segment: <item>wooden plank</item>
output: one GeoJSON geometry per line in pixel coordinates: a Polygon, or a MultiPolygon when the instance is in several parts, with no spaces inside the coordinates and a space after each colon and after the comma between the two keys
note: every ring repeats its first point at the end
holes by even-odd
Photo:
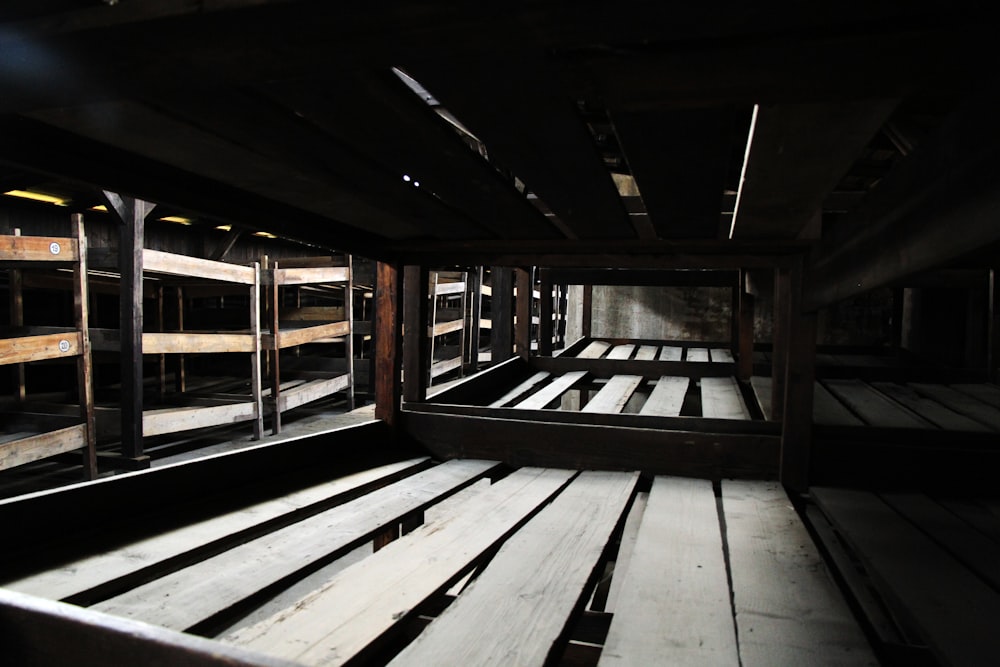
{"type": "Polygon", "coordinates": [[[550,373],[546,371],[539,371],[506,393],[498,399],[489,404],[492,407],[502,407],[514,400],[518,398],[544,380],[549,377],[550,373]]]}
{"type": "Polygon", "coordinates": [[[146,580],[167,569],[186,554],[214,549],[218,551],[269,524],[290,523],[293,519],[329,508],[360,492],[381,486],[426,467],[430,460],[425,456],[380,466],[300,489],[277,498],[260,502],[240,509],[158,533],[115,549],[86,556],[52,569],[3,583],[4,588],[56,600],[81,600],[102,591],[111,592],[132,582],[146,580]]]}
{"type": "Polygon", "coordinates": [[[339,665],[357,658],[380,637],[411,615],[414,609],[438,591],[445,590],[487,551],[509,536],[569,481],[573,474],[569,471],[524,468],[450,507],[448,512],[388,545],[363,561],[337,574],[334,578],[273,617],[223,638],[225,642],[304,664],[339,665]]]}
{"type": "Polygon", "coordinates": [[[403,273],[396,264],[376,262],[374,329],[374,372],[375,416],[393,427],[397,427],[402,393],[402,357],[403,273]]]}
{"type": "Polygon", "coordinates": [[[184,630],[213,617],[269,585],[289,577],[314,564],[347,552],[389,524],[421,509],[439,497],[446,496],[484,475],[496,465],[490,461],[457,460],[447,462],[351,501],[245,543],[179,571],[135,588],[100,603],[92,608],[120,616],[150,622],[167,628],[184,630]]]}
{"type": "Polygon", "coordinates": [[[731,568],[733,599],[739,643],[740,663],[746,667],[780,665],[878,665],[863,634],[826,569],[823,560],[781,486],[775,482],[736,481],[722,480],[722,503],[731,568]]]}
{"type": "Polygon", "coordinates": [[[817,503],[855,552],[884,595],[904,608],[922,633],[927,645],[942,664],[981,664],[984,656],[996,655],[1000,649],[1000,637],[996,631],[996,618],[1000,618],[1000,597],[977,577],[915,527],[870,492],[817,487],[811,491],[817,503]]]}
{"type": "Polygon", "coordinates": [[[251,333],[199,333],[174,332],[170,333],[142,333],[142,354],[214,353],[253,352],[255,348],[254,337],[251,333]]]}
{"type": "Polygon", "coordinates": [[[700,380],[702,401],[702,413],[704,417],[725,419],[750,420],[750,414],[745,404],[739,387],[735,379],[731,377],[705,377],[700,380]]]}
{"type": "Polygon", "coordinates": [[[83,449],[87,447],[86,424],[82,424],[49,432],[27,436],[16,440],[0,444],[0,470],[4,470],[67,452],[83,449]]]}
{"type": "Polygon", "coordinates": [[[655,477],[627,571],[620,573],[624,580],[598,666],[665,664],[691,666],[739,665],[739,657],[715,494],[710,481],[663,477],[655,477]]]}
{"type": "Polygon", "coordinates": [[[575,357],[579,358],[592,359],[601,358],[607,350],[611,349],[611,344],[604,341],[592,341],[575,357]]]}
{"type": "Polygon", "coordinates": [[[0,365],[9,365],[49,359],[73,357],[79,355],[82,349],[82,337],[80,332],[70,330],[64,333],[20,337],[16,338],[0,338],[0,365]]]}
{"type": "Polygon", "coordinates": [[[634,356],[635,360],[655,360],[658,350],[658,346],[648,345],[641,345],[634,356]]]}
{"type": "Polygon", "coordinates": [[[464,327],[464,320],[459,319],[457,320],[442,322],[438,322],[434,324],[433,328],[429,328],[428,333],[429,336],[438,336],[453,332],[462,330],[464,327]]]}
{"type": "Polygon", "coordinates": [[[52,237],[8,235],[0,235],[0,261],[19,262],[76,262],[79,257],[79,247],[76,239],[71,237],[52,237]]]}
{"type": "Polygon", "coordinates": [[[531,355],[532,331],[532,271],[516,267],[514,271],[515,292],[514,299],[515,312],[514,331],[514,348],[517,355],[523,359],[528,359],[531,355]]]}
{"type": "Polygon", "coordinates": [[[145,437],[194,429],[242,422],[254,419],[258,414],[256,402],[247,402],[234,404],[205,407],[189,407],[144,411],[142,419],[142,429],[145,437]]]}
{"type": "Polygon", "coordinates": [[[284,308],[280,314],[280,321],[298,322],[303,321],[334,322],[345,321],[343,306],[304,306],[306,307],[284,308]]]}
{"type": "Polygon", "coordinates": [[[643,381],[642,376],[630,375],[614,375],[580,411],[590,413],[606,413],[615,414],[620,413],[634,392],[643,381]]]}
{"type": "Polygon", "coordinates": [[[278,409],[282,411],[290,410],[305,404],[344,390],[350,386],[350,377],[348,373],[328,379],[312,381],[282,392],[278,401],[278,409]]]}
{"type": "Polygon", "coordinates": [[[389,664],[396,665],[543,665],[565,631],[568,621],[585,600],[583,592],[597,577],[596,566],[633,493],[638,474],[588,471],[580,474],[559,496],[505,543],[483,572],[454,602],[389,664]]]}
{"type": "Polygon", "coordinates": [[[996,590],[1000,590],[1000,545],[979,532],[946,509],[922,493],[880,493],[884,501],[967,567],[974,572],[996,590]]]}
{"type": "Polygon", "coordinates": [[[550,403],[558,399],[565,391],[569,389],[586,375],[586,371],[573,371],[554,378],[550,383],[534,394],[512,406],[519,409],[543,409],[550,403]]]}
{"type": "Polygon", "coordinates": [[[731,351],[727,349],[719,348],[710,348],[711,361],[721,363],[735,363],[735,360],[731,351]]]}
{"type": "MultiPolygon", "coordinates": [[[[330,284],[346,282],[350,276],[350,268],[343,266],[336,267],[328,266],[326,267],[313,267],[276,268],[265,273],[264,284],[289,285],[322,284],[330,284]]],[[[283,261],[278,266],[282,267],[283,261]]]]}
{"type": "MultiPolygon", "coordinates": [[[[816,381],[814,385],[813,398],[813,420],[815,424],[854,426],[861,426],[865,423],[853,414],[828,391],[820,382],[816,381]]],[[[751,385],[765,419],[772,420],[771,401],[771,378],[767,376],[752,376],[751,385]]]]}
{"type": "Polygon", "coordinates": [[[841,401],[868,424],[872,426],[891,428],[935,428],[932,424],[878,392],[869,385],[859,380],[836,380],[832,379],[823,381],[827,388],[841,401]]]}
{"type": "Polygon", "coordinates": [[[771,407],[772,391],[772,379],[768,376],[752,376],[750,381],[753,392],[763,415],[766,420],[772,421],[772,411],[771,407]]]}
{"type": "Polygon", "coordinates": [[[690,381],[688,377],[666,376],[661,376],[657,381],[651,393],[641,408],[639,414],[643,415],[666,416],[679,416],[681,411],[690,381]]]}
{"type": "Polygon", "coordinates": [[[961,383],[949,385],[952,389],[972,396],[983,402],[995,407],[1000,407],[1000,387],[994,384],[982,383],[961,383]]]}
{"type": "Polygon", "coordinates": [[[687,351],[686,361],[691,362],[709,362],[709,352],[707,348],[688,348],[687,351]]]}
{"type": "MultiPolygon", "coordinates": [[[[346,336],[351,333],[351,321],[341,321],[316,326],[291,329],[279,329],[277,336],[277,348],[282,349],[319,341],[326,338],[346,336]]],[[[263,335],[262,340],[266,348],[274,349],[274,335],[263,335]]]]}
{"type": "Polygon", "coordinates": [[[912,388],[889,382],[873,382],[872,386],[877,390],[913,411],[940,428],[949,430],[989,432],[989,428],[950,409],[931,399],[923,397],[912,388]]]}
{"type": "Polygon", "coordinates": [[[426,330],[428,325],[429,298],[427,292],[429,272],[426,266],[406,265],[403,270],[403,341],[403,400],[410,402],[421,402],[426,399],[427,379],[431,361],[428,357],[426,330]]]}
{"type": "Polygon", "coordinates": [[[679,346],[663,346],[660,351],[659,360],[664,361],[681,361],[683,352],[683,348],[679,346]]]}
{"type": "Polygon", "coordinates": [[[623,344],[619,345],[615,345],[611,351],[607,355],[606,359],[614,359],[625,360],[630,358],[636,346],[631,344],[623,344]]]}
{"type": "Polygon", "coordinates": [[[920,394],[936,401],[948,408],[980,423],[995,431],[1000,430],[1000,409],[987,404],[969,395],[946,386],[926,383],[910,383],[910,386],[920,394]]]}
{"type": "Polygon", "coordinates": [[[605,612],[613,613],[629,568],[635,544],[648,500],[649,493],[645,492],[639,492],[634,499],[625,522],[617,553],[615,557],[612,577],[604,607],[605,612]]]}
{"type": "Polygon", "coordinates": [[[221,262],[183,255],[148,249],[143,249],[143,269],[149,272],[181,276],[188,278],[198,278],[252,285],[255,279],[253,267],[221,262]]]}

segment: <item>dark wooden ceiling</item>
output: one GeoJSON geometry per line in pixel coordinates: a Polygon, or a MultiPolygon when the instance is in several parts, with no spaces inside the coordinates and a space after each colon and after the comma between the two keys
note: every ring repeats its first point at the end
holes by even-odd
{"type": "MultiPolygon", "coordinates": [[[[489,260],[530,259],[605,266],[629,254],[649,257],[770,256],[815,246],[816,297],[820,302],[845,296],[842,284],[883,280],[849,257],[863,250],[868,264],[884,262],[878,247],[906,235],[906,217],[933,207],[941,215],[990,193],[942,181],[941,172],[991,173],[998,149],[996,123],[986,119],[998,59],[986,7],[873,1],[840,3],[822,11],[806,3],[527,2],[504,5],[418,1],[351,5],[312,0],[7,0],[0,8],[0,152],[5,182],[57,178],[83,186],[98,186],[306,241],[378,257],[489,260]],[[394,70],[411,76],[428,93],[421,98],[394,70]]],[[[989,228],[950,250],[935,247],[937,261],[1000,238],[989,228]]],[[[927,260],[905,261],[901,271],[927,268],[927,260]]]]}

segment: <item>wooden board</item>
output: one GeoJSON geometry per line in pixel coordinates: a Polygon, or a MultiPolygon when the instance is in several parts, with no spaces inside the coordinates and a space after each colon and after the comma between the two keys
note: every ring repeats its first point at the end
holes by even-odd
{"type": "Polygon", "coordinates": [[[288,390],[282,390],[278,398],[278,410],[286,411],[346,389],[350,386],[351,378],[347,373],[336,377],[308,382],[288,390]]]}
{"type": "Polygon", "coordinates": [[[943,385],[920,383],[911,383],[910,386],[920,394],[936,401],[948,408],[967,417],[985,425],[995,431],[1000,430],[1000,409],[987,404],[967,394],[943,385]]]}
{"type": "Polygon", "coordinates": [[[249,333],[192,333],[175,332],[171,333],[142,333],[142,354],[185,354],[247,352],[253,352],[255,348],[255,337],[249,333]]]}
{"type": "Polygon", "coordinates": [[[577,358],[594,359],[602,357],[607,350],[611,347],[610,343],[602,341],[591,341],[577,356],[577,358]]]}
{"type": "Polygon", "coordinates": [[[782,665],[878,665],[877,661],[839,591],[826,570],[823,560],[785,493],[777,482],[751,482],[722,480],[722,493],[741,665],[748,667],[782,665]]]}
{"type": "Polygon", "coordinates": [[[216,544],[235,543],[241,536],[263,525],[281,521],[283,517],[331,506],[349,494],[387,482],[397,477],[414,473],[429,462],[427,456],[381,466],[308,487],[271,500],[264,501],[238,510],[172,529],[112,550],[87,556],[47,571],[3,583],[3,587],[41,597],[62,600],[100,589],[109,589],[116,580],[124,578],[142,578],[142,572],[165,568],[168,561],[179,558],[184,554],[216,544]]]}
{"type": "Polygon", "coordinates": [[[919,530],[870,492],[814,487],[811,491],[817,503],[855,552],[884,595],[901,605],[923,634],[927,645],[942,664],[965,665],[983,664],[983,657],[1000,654],[1000,636],[997,632],[996,619],[1000,617],[1000,596],[919,530]]]}
{"type": "Polygon", "coordinates": [[[663,477],[655,477],[626,572],[615,572],[615,577],[624,576],[611,624],[598,665],[602,667],[633,665],[739,665],[739,659],[715,494],[710,481],[663,477]]]}
{"type": "Polygon", "coordinates": [[[82,347],[82,337],[80,332],[70,330],[64,333],[60,333],[12,338],[0,338],[0,365],[9,365],[49,359],[72,357],[80,355],[82,347]]]}
{"type": "Polygon", "coordinates": [[[290,285],[317,284],[327,284],[342,283],[350,280],[350,267],[336,267],[328,266],[326,267],[313,267],[279,268],[261,273],[264,284],[290,285]]]}
{"type": "Polygon", "coordinates": [[[169,628],[185,630],[220,613],[266,587],[294,575],[302,570],[348,551],[390,524],[486,474],[495,464],[491,462],[472,460],[454,460],[417,474],[356,499],[250,541],[95,605],[95,609],[116,615],[145,621],[169,628]]]}
{"type": "Polygon", "coordinates": [[[693,362],[709,362],[709,352],[707,348],[688,348],[687,351],[686,361],[693,362]]]}
{"type": "Polygon", "coordinates": [[[277,337],[277,346],[275,346],[275,338],[273,334],[266,334],[261,337],[262,343],[265,349],[284,349],[313,342],[317,342],[324,338],[345,336],[351,334],[351,322],[342,321],[313,326],[293,329],[279,330],[277,337]]]}
{"type": "Polygon", "coordinates": [[[462,505],[453,505],[447,513],[389,544],[359,563],[341,572],[321,587],[269,619],[224,638],[225,642],[310,665],[340,665],[354,658],[435,593],[445,589],[456,580],[488,550],[507,537],[571,479],[572,471],[523,468],[468,498],[462,505]]]}
{"type": "MultiPolygon", "coordinates": [[[[854,415],[819,382],[815,382],[813,396],[813,420],[815,424],[853,426],[863,426],[864,422],[854,415]]],[[[771,404],[772,396],[772,389],[771,378],[766,376],[752,376],[751,383],[754,393],[765,419],[772,420],[771,404]]]]}
{"type": "Polygon", "coordinates": [[[142,266],[144,271],[181,276],[188,278],[199,278],[251,285],[256,282],[256,272],[253,267],[239,265],[148,249],[144,249],[142,256],[142,266]]]}
{"type": "Polygon", "coordinates": [[[702,416],[712,418],[750,420],[750,414],[745,404],[739,387],[735,379],[731,377],[706,377],[701,379],[702,416]]]}
{"type": "Polygon", "coordinates": [[[639,474],[589,471],[582,473],[550,504],[505,543],[486,568],[454,602],[389,664],[396,665],[542,665],[565,630],[568,620],[584,601],[583,591],[596,577],[596,567],[631,497],[639,474]]]}
{"type": "Polygon", "coordinates": [[[973,397],[994,407],[1000,408],[1000,387],[994,384],[980,383],[967,383],[963,384],[952,384],[950,388],[973,397]]]}
{"type": "Polygon", "coordinates": [[[554,378],[552,382],[534,394],[514,405],[515,408],[524,409],[544,409],[548,404],[557,399],[574,384],[580,380],[586,375],[586,371],[573,371],[554,378]]]}
{"type": "Polygon", "coordinates": [[[877,427],[896,428],[920,428],[925,429],[934,428],[932,424],[898,404],[860,380],[838,380],[830,379],[823,382],[831,393],[845,404],[869,425],[877,427]]]}
{"type": "Polygon", "coordinates": [[[620,413],[634,392],[643,381],[642,376],[632,375],[614,375],[582,409],[581,412],[615,414],[620,413]]]}
{"type": "Polygon", "coordinates": [[[691,380],[687,377],[661,376],[656,383],[651,393],[639,411],[640,415],[667,416],[679,416],[691,380]]]}
{"type": "Polygon", "coordinates": [[[40,434],[28,435],[15,440],[0,443],[0,470],[4,470],[67,452],[81,449],[87,446],[86,433],[86,425],[82,424],[40,434]]]}
{"type": "Polygon", "coordinates": [[[624,344],[620,345],[616,345],[608,354],[606,358],[609,359],[620,359],[622,360],[630,358],[636,346],[632,344],[624,344]]]}
{"type": "Polygon", "coordinates": [[[730,350],[721,348],[711,348],[710,353],[712,362],[721,363],[735,363],[735,360],[730,350]]]}
{"type": "Polygon", "coordinates": [[[635,360],[655,360],[658,350],[657,346],[649,345],[641,345],[635,355],[635,360]]]}
{"type": "Polygon", "coordinates": [[[497,400],[490,403],[490,407],[503,407],[508,403],[518,398],[551,375],[546,371],[539,371],[509,391],[497,400]]]}
{"type": "Polygon", "coordinates": [[[77,240],[70,237],[52,237],[30,236],[0,235],[0,261],[23,262],[75,262],[79,257],[77,240]]]}
{"type": "Polygon", "coordinates": [[[989,432],[989,428],[942,405],[936,401],[922,396],[911,388],[891,382],[873,382],[872,386],[877,390],[913,411],[940,428],[951,430],[989,432]]]}
{"type": "Polygon", "coordinates": [[[648,492],[639,492],[633,502],[624,525],[618,551],[615,557],[613,572],[604,608],[606,612],[613,613],[617,604],[617,600],[626,577],[634,548],[649,496],[648,492]]]}
{"type": "Polygon", "coordinates": [[[144,411],[142,415],[142,428],[144,437],[188,430],[241,422],[254,419],[258,414],[258,407],[256,402],[241,403],[203,407],[187,407],[144,411]]]}
{"type": "Polygon", "coordinates": [[[659,356],[659,361],[681,361],[683,352],[683,348],[676,346],[663,346],[660,351],[659,356]]]}

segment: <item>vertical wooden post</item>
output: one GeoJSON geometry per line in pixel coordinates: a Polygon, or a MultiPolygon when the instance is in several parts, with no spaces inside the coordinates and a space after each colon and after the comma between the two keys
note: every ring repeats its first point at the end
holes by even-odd
{"type": "Polygon", "coordinates": [[[402,361],[403,276],[396,265],[384,262],[377,262],[376,269],[375,315],[375,370],[374,375],[375,417],[382,420],[392,428],[396,428],[399,423],[399,413],[402,390],[401,375],[402,361]]]}
{"type": "Polygon", "coordinates": [[[281,291],[275,277],[280,263],[274,260],[269,268],[267,281],[270,286],[268,310],[272,344],[268,355],[270,362],[271,395],[272,415],[272,435],[280,434],[281,426],[280,363],[279,330],[280,300],[281,291]]]}
{"type": "Polygon", "coordinates": [[[465,364],[466,344],[467,330],[465,324],[465,320],[468,306],[469,284],[470,271],[464,271],[461,275],[461,280],[464,287],[460,301],[460,308],[462,320],[462,327],[459,339],[459,357],[461,364],[458,369],[458,373],[459,377],[465,377],[465,364]]]}
{"type": "Polygon", "coordinates": [[[479,351],[481,331],[482,307],[482,288],[484,268],[480,266],[469,274],[472,283],[469,331],[469,369],[473,374],[479,370],[479,351]]]}
{"type": "Polygon", "coordinates": [[[260,294],[261,270],[259,262],[254,262],[254,283],[250,287],[250,325],[254,348],[251,354],[251,390],[255,408],[255,418],[253,424],[253,440],[259,440],[263,435],[263,416],[264,412],[262,395],[263,393],[261,367],[262,348],[260,318],[260,294]]]}
{"type": "Polygon", "coordinates": [[[736,280],[731,289],[730,338],[730,351],[735,354],[739,352],[741,322],[740,319],[740,307],[742,300],[743,286],[742,281],[743,273],[737,273],[736,280]]]}
{"type": "Polygon", "coordinates": [[[82,343],[77,362],[77,370],[80,416],[85,426],[86,445],[83,451],[83,467],[87,479],[95,479],[98,475],[96,452],[96,424],[94,404],[94,389],[92,371],[92,353],[89,335],[89,293],[87,251],[87,242],[82,214],[76,213],[71,216],[73,231],[78,247],[78,261],[73,271],[75,326],[80,333],[82,343]]]}
{"type": "MultiPolygon", "coordinates": [[[[23,274],[20,269],[14,268],[9,271],[10,307],[10,322],[12,327],[19,328],[24,326],[23,274]]],[[[23,403],[26,399],[26,383],[25,364],[19,363],[14,366],[15,397],[17,403],[23,403]]],[[[13,236],[21,236],[21,231],[18,227],[13,230],[13,236]]]]}
{"type": "Polygon", "coordinates": [[[515,271],[516,292],[515,307],[516,314],[514,334],[516,354],[523,359],[528,359],[531,355],[531,338],[533,286],[530,271],[518,267],[515,271]]]}
{"type": "MultiPolygon", "coordinates": [[[[184,393],[186,390],[186,359],[184,353],[180,353],[176,355],[176,369],[175,388],[178,393],[184,393]]],[[[177,322],[179,331],[184,331],[184,294],[183,287],[177,286],[176,291],[177,305],[177,322]]]]}
{"type": "MultiPolygon", "coordinates": [[[[165,289],[162,284],[156,286],[155,290],[156,312],[156,330],[161,333],[166,332],[165,315],[165,289]]],[[[157,392],[158,401],[162,403],[165,399],[166,393],[166,355],[161,353],[157,355],[158,359],[157,372],[158,373],[157,392]]]]}
{"type": "MultiPolygon", "coordinates": [[[[354,362],[354,317],[353,300],[354,296],[353,285],[353,256],[347,253],[346,260],[348,272],[348,279],[344,289],[344,317],[349,326],[349,331],[346,337],[345,350],[347,361],[348,378],[347,399],[347,410],[352,411],[355,407],[355,385],[354,362]]],[[[297,289],[297,307],[300,307],[299,294],[297,289]]]]}
{"type": "Polygon", "coordinates": [[[426,400],[427,383],[426,378],[429,372],[429,365],[427,344],[428,310],[429,303],[428,294],[429,272],[425,266],[407,265],[404,269],[403,375],[404,381],[403,386],[404,402],[422,402],[426,400]]]}
{"type": "Polygon", "coordinates": [[[556,343],[555,348],[561,349],[566,347],[567,308],[567,304],[568,286],[564,284],[557,285],[558,292],[557,309],[556,343]]]}
{"type": "Polygon", "coordinates": [[[817,329],[817,313],[801,311],[803,284],[802,265],[799,261],[789,274],[787,295],[788,329],[786,377],[781,443],[780,479],[787,488],[796,493],[803,493],[808,490],[812,429],[813,399],[815,376],[815,353],[817,329]]]}
{"type": "Polygon", "coordinates": [[[988,302],[988,340],[987,363],[988,377],[991,382],[1000,382],[1000,287],[998,269],[994,268],[989,271],[988,302]]]}
{"type": "Polygon", "coordinates": [[[428,362],[426,367],[427,381],[427,387],[433,386],[433,369],[435,361],[435,356],[436,338],[434,330],[437,323],[437,310],[438,296],[437,294],[440,276],[440,271],[429,272],[428,290],[429,296],[429,317],[427,321],[427,334],[429,347],[428,358],[428,362]]]}
{"type": "Polygon", "coordinates": [[[748,291],[747,274],[746,270],[740,270],[740,276],[738,312],[738,343],[737,358],[739,379],[743,381],[749,381],[753,373],[754,318],[754,296],[748,291]]]}
{"type": "Polygon", "coordinates": [[[538,355],[543,356],[551,356],[553,349],[553,333],[554,329],[553,322],[553,284],[550,269],[539,269],[540,283],[540,293],[541,299],[539,313],[539,334],[538,355]]]}
{"type": "Polygon", "coordinates": [[[103,195],[109,210],[113,212],[120,222],[119,267],[121,278],[120,317],[120,349],[122,376],[121,426],[122,456],[133,460],[137,465],[148,466],[148,458],[144,454],[143,438],[143,368],[142,345],[143,321],[143,259],[145,219],[155,206],[151,203],[105,191],[103,195]]]}
{"type": "Polygon", "coordinates": [[[514,335],[513,306],[513,270],[506,267],[492,267],[492,283],[491,312],[492,316],[491,343],[491,361],[495,364],[510,358],[513,354],[514,335]]]}
{"type": "Polygon", "coordinates": [[[592,325],[593,289],[593,285],[583,285],[582,308],[582,322],[581,331],[582,337],[587,338],[591,337],[592,333],[592,325]]]}
{"type": "Polygon", "coordinates": [[[785,385],[789,340],[790,312],[789,305],[791,294],[791,273],[789,269],[783,267],[775,270],[774,293],[774,308],[771,362],[772,374],[772,421],[781,421],[784,413],[785,385]]]}

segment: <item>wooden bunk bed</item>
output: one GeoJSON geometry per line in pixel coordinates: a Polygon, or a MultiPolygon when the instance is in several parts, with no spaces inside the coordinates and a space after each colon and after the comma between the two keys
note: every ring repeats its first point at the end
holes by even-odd
{"type": "Polygon", "coordinates": [[[8,287],[10,294],[11,330],[0,341],[0,364],[14,369],[12,406],[21,413],[4,417],[6,433],[0,437],[0,471],[72,451],[82,451],[85,478],[90,479],[97,477],[95,420],[88,318],[87,245],[82,216],[75,213],[72,217],[73,237],[21,236],[19,232],[0,238],[0,267],[8,268],[8,287]],[[25,327],[21,272],[25,269],[50,269],[72,268],[73,280],[74,327],[69,328],[43,327],[25,327]],[[79,419],[70,419],[70,424],[53,429],[53,425],[67,421],[65,414],[40,414],[30,412],[25,379],[25,364],[68,359],[75,359],[79,419]]]}
{"type": "Polygon", "coordinates": [[[428,331],[431,364],[429,371],[429,381],[432,385],[436,379],[454,372],[460,377],[464,375],[466,352],[466,315],[468,303],[468,272],[457,272],[431,271],[429,277],[429,291],[431,303],[428,331]]]}
{"type": "Polygon", "coordinates": [[[262,345],[268,351],[271,388],[268,402],[272,419],[272,434],[281,432],[281,417],[284,412],[340,392],[345,392],[348,410],[354,409],[354,392],[353,281],[351,256],[345,255],[342,260],[329,257],[289,259],[271,262],[264,273],[264,283],[271,290],[268,304],[270,328],[262,333],[262,345]],[[342,343],[344,347],[344,370],[316,369],[317,358],[309,354],[308,363],[294,364],[300,368],[283,371],[282,353],[303,345],[342,343]],[[326,304],[334,292],[341,305],[301,305],[302,288],[310,288],[313,296],[326,304]],[[288,288],[294,288],[295,304],[285,306],[283,295],[288,288]]]}

